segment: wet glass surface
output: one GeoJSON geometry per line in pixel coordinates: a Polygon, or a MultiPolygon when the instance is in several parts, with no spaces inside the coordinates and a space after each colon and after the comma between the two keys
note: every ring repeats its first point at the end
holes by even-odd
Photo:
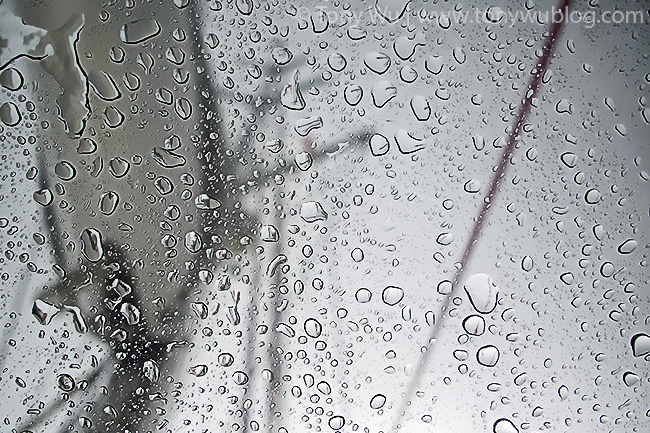
{"type": "Polygon", "coordinates": [[[0,421],[6,431],[190,432],[524,432],[528,431],[643,432],[650,428],[650,308],[648,260],[650,128],[650,19],[647,1],[594,1],[458,3],[449,2],[196,0],[91,2],[70,0],[5,1],[0,3],[0,139],[2,150],[0,193],[0,390],[7,396],[0,406],[0,421]]]}

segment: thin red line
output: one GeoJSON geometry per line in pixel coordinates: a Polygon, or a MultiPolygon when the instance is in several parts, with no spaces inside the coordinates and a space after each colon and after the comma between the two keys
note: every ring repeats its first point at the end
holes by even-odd
{"type": "MultiPolygon", "coordinates": [[[[508,167],[508,163],[517,143],[519,132],[530,113],[533,99],[537,94],[542,77],[547,68],[556,45],[558,37],[566,20],[562,20],[557,22],[553,22],[550,28],[549,33],[544,42],[543,51],[535,72],[530,79],[524,97],[519,106],[517,115],[513,120],[512,127],[508,137],[507,144],[502,153],[497,167],[492,177],[489,188],[485,196],[479,213],[460,260],[461,266],[455,273],[453,280],[453,290],[439,309],[439,313],[446,311],[453,294],[457,287],[470,260],[485,221],[489,214],[490,209],[498,193],[498,186],[508,167]]],[[[393,426],[397,431],[402,427],[398,425],[405,415],[408,404],[415,393],[424,374],[426,365],[433,352],[431,345],[420,357],[420,361],[410,382],[396,416],[393,426]]],[[[434,325],[426,342],[432,341],[441,329],[446,316],[438,315],[439,319],[434,325]]],[[[567,18],[572,0],[561,0],[559,7],[564,13],[567,18]]]]}

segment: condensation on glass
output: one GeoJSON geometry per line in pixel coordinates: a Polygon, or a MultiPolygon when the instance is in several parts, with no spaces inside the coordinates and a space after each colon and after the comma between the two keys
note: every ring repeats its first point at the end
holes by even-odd
{"type": "Polygon", "coordinates": [[[249,0],[4,1],[0,3],[0,280],[0,391],[6,396],[0,410],[3,430],[19,432],[378,432],[642,432],[650,429],[650,307],[648,262],[650,127],[650,18],[644,1],[494,1],[489,4],[397,0],[288,2],[249,0]]]}

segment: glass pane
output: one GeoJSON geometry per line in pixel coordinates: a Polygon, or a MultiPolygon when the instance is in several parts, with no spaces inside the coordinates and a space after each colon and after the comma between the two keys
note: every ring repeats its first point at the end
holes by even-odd
{"type": "Polygon", "coordinates": [[[1,363],[0,388],[8,397],[0,416],[10,431],[62,431],[405,432],[646,431],[650,426],[647,390],[650,354],[647,239],[650,198],[647,193],[650,61],[647,4],[641,1],[541,2],[494,1],[490,4],[392,0],[284,2],[191,0],[86,2],[77,0],[0,3],[0,139],[3,149],[0,190],[1,363]]]}

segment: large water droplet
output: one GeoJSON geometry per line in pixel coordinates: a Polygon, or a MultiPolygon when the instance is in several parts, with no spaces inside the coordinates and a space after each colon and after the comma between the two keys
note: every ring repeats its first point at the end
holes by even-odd
{"type": "Polygon", "coordinates": [[[317,338],[321,335],[322,331],[322,326],[319,321],[313,318],[308,318],[304,323],[304,329],[308,336],[313,338],[317,338]]]}
{"type": "Polygon", "coordinates": [[[300,214],[302,219],[309,223],[311,223],[319,221],[323,221],[327,219],[328,215],[320,203],[315,201],[312,201],[301,204],[300,214]]]}
{"type": "Polygon", "coordinates": [[[62,391],[66,392],[70,392],[74,390],[76,386],[75,383],[74,379],[68,374],[61,374],[57,376],[57,385],[62,391]]]}
{"type": "Polygon", "coordinates": [[[17,106],[11,102],[5,102],[0,108],[0,120],[5,124],[10,127],[15,126],[20,122],[21,116],[17,106]]]}
{"type": "Polygon", "coordinates": [[[631,340],[631,344],[634,356],[637,357],[645,355],[650,353],[650,337],[646,334],[640,333],[633,336],[631,340]]]}
{"type": "Polygon", "coordinates": [[[401,288],[394,286],[388,286],[383,290],[382,295],[382,299],[384,303],[390,306],[396,305],[402,300],[404,296],[404,292],[401,288]]]}
{"type": "Polygon", "coordinates": [[[500,355],[498,348],[492,345],[488,345],[480,348],[477,352],[477,361],[482,365],[488,367],[494,367],[497,363],[499,359],[500,355]]]}
{"type": "Polygon", "coordinates": [[[154,19],[141,19],[139,20],[132,21],[123,25],[120,32],[120,37],[122,41],[128,44],[136,44],[145,41],[158,35],[161,31],[161,25],[154,19]]]}
{"type": "Polygon", "coordinates": [[[100,261],[104,253],[101,232],[94,228],[86,228],[82,233],[80,238],[81,242],[81,252],[89,261],[94,262],[100,261]]]}
{"type": "Polygon", "coordinates": [[[498,289],[489,275],[482,273],[477,273],[468,278],[464,286],[466,292],[473,307],[479,312],[485,314],[492,312],[496,307],[498,295],[498,289]]]}
{"type": "Polygon", "coordinates": [[[375,394],[377,395],[373,396],[370,402],[370,407],[373,409],[381,409],[384,405],[386,402],[386,397],[382,394],[375,394]]]}

